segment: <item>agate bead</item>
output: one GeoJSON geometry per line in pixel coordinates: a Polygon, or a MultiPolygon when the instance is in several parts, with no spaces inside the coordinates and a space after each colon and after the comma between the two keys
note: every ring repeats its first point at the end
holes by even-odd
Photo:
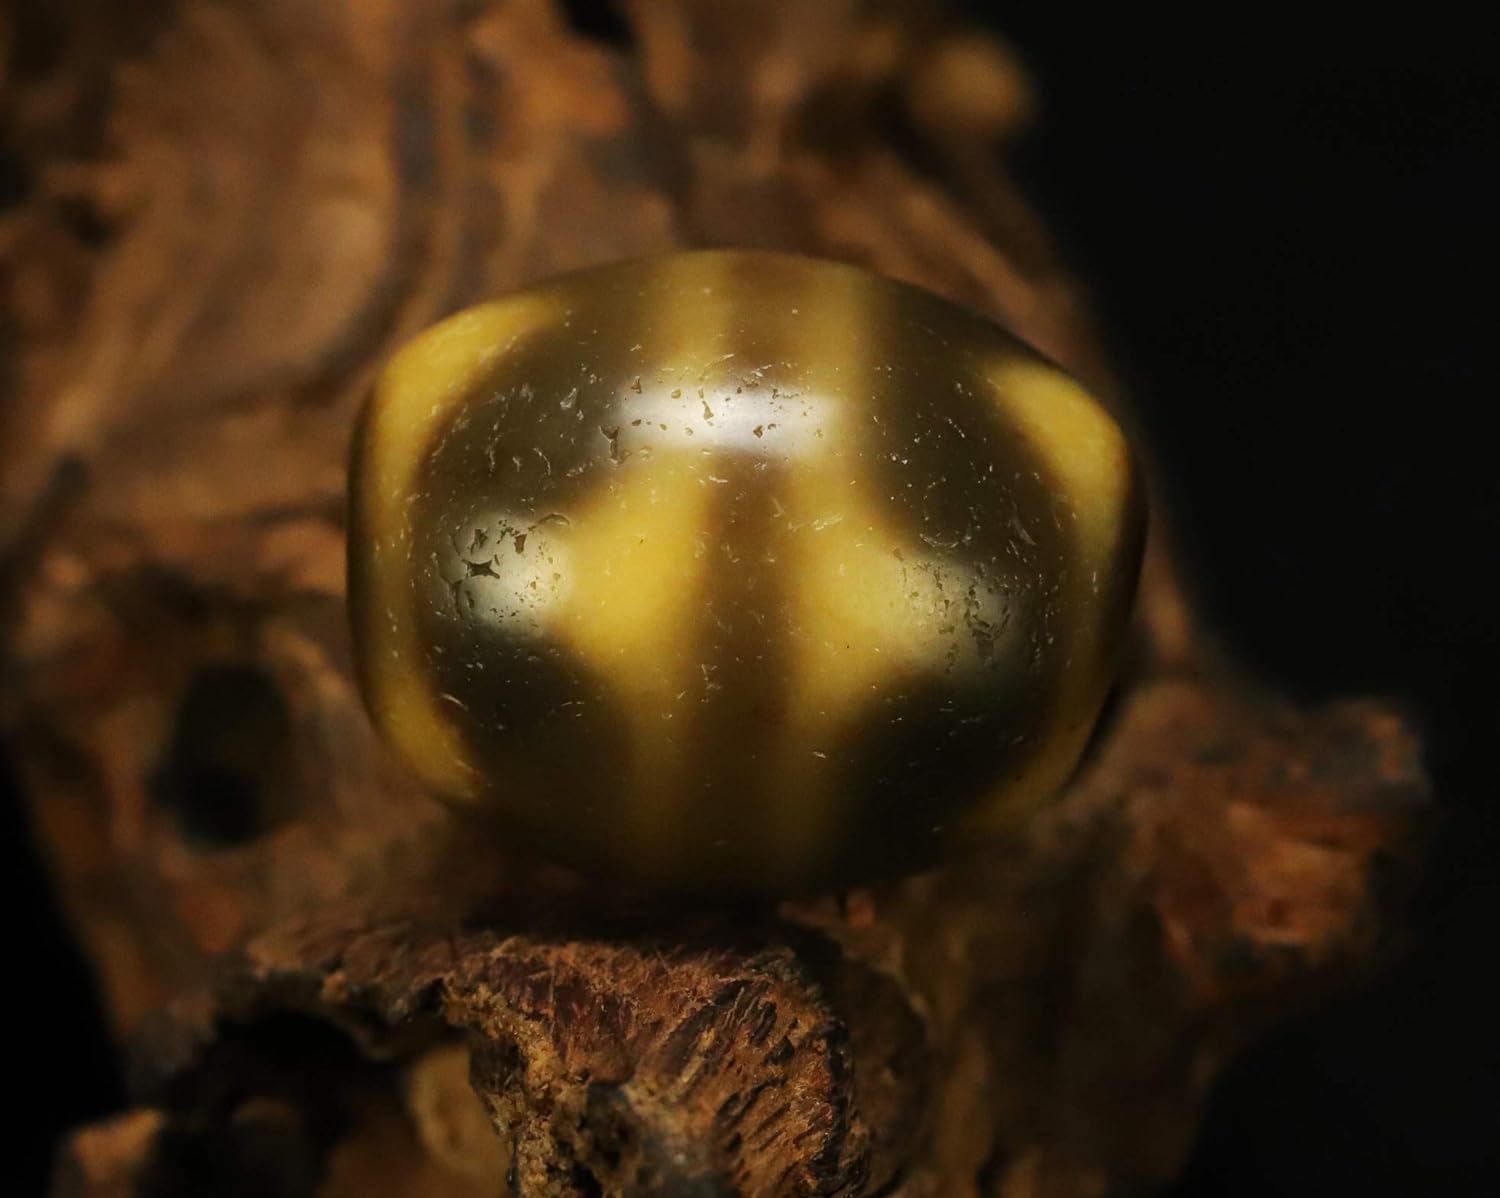
{"type": "Polygon", "coordinates": [[[385,368],[359,426],[351,469],[350,602],[361,686],[377,727],[426,785],[453,801],[491,810],[515,838],[556,859],[654,886],[770,894],[813,891],[912,871],[1015,826],[1063,785],[1079,758],[1111,681],[1131,606],[1141,552],[1144,502],[1130,452],[1117,424],[1073,379],[987,320],[928,293],[843,264],[758,252],[691,252],[575,273],[455,315],[415,338],[385,368]]]}

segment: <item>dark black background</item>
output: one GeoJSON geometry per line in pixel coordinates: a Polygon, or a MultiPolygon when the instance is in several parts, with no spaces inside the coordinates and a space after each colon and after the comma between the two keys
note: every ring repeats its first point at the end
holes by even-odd
{"type": "MultiPolygon", "coordinates": [[[[1239,654],[1270,681],[1310,699],[1371,690],[1404,698],[1423,721],[1444,816],[1416,904],[1414,948],[1371,984],[1262,1044],[1223,1080],[1176,1198],[1246,1194],[1500,1194],[1500,987],[1488,962],[1500,923],[1500,817],[1496,777],[1500,498],[1494,431],[1494,273],[1485,251],[1500,203],[1492,173],[1499,88],[1493,36],[1430,5],[1380,22],[1238,13],[1213,5],[1195,18],[1097,14],[1080,6],[1007,4],[997,16],[975,2],[973,13],[1010,36],[1032,67],[1043,95],[1042,119],[1018,157],[1026,187],[1089,282],[1165,474],[1166,492],[1202,600],[1239,654]]],[[[0,866],[23,898],[6,930],[29,977],[5,982],[37,1053],[34,1067],[17,1069],[29,1046],[11,1043],[10,1092],[22,1105],[8,1120],[27,1170],[16,1192],[35,1192],[58,1131],[119,1106],[121,1092],[84,973],[52,908],[16,804],[1,795],[0,866]]]]}
{"type": "Polygon", "coordinates": [[[1415,911],[1415,949],[1372,985],[1267,1041],[1220,1085],[1177,1198],[1276,1194],[1500,1195],[1500,977],[1489,961],[1500,925],[1500,702],[1495,685],[1500,607],[1500,471],[1496,462],[1493,259],[1483,253],[1497,220],[1497,39],[1435,6],[1404,8],[1381,23],[1363,6],[1356,21],[1211,4],[1195,17],[1143,18],[1134,4],[1105,19],[1081,6],[1005,4],[994,23],[1020,47],[1043,91],[1045,112],[1019,163],[1026,186],[1092,287],[1165,477],[1167,503],[1193,563],[1200,598],[1243,658],[1267,678],[1310,699],[1371,690],[1404,698],[1421,717],[1444,816],[1415,911]]]}

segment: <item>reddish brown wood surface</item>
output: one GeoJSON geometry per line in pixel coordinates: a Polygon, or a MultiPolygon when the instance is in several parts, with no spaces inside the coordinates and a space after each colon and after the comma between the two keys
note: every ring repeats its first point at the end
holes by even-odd
{"type": "Polygon", "coordinates": [[[930,5],[644,1],[619,4],[630,38],[618,45],[583,34],[546,0],[452,3],[166,0],[127,6],[75,0],[43,17],[0,16],[9,43],[34,48],[0,88],[0,120],[33,185],[0,219],[7,367],[0,418],[6,733],[25,778],[35,831],[135,1070],[138,1110],[77,1134],[60,1150],[58,1194],[554,1194],[1024,1196],[1151,1192],[1179,1166],[1208,1083],[1249,1036],[1357,971],[1388,939],[1387,881],[1408,864],[1426,794],[1412,734],[1388,708],[1365,701],[1309,712],[1252,691],[1205,646],[1172,579],[1159,525],[1147,573],[1137,653],[1111,721],[1074,786],[1021,840],[897,887],[771,910],[665,910],[514,860],[417,793],[374,741],[351,684],[342,601],[343,470],[350,423],[375,367],[400,340],[454,308],[554,271],[682,245],[763,245],[843,257],[922,284],[993,314],[1103,389],[1110,385],[1078,295],[1004,171],[1003,145],[1031,110],[1024,73],[999,44],[950,28],[930,5]]]}

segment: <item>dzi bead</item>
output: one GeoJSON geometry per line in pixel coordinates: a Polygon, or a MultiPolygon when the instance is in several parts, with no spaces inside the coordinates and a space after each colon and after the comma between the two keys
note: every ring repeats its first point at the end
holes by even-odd
{"type": "Polygon", "coordinates": [[[350,597],[361,683],[377,727],[432,789],[498,813],[511,835],[556,858],[653,885],[766,893],[805,891],[902,873],[1013,825],[1066,782],[1096,719],[1125,630],[1141,553],[1143,506],[1130,454],[1117,424],[1074,382],[1002,330],[930,294],[844,265],[760,252],[692,252],[576,273],[454,316],[414,339],[385,369],[357,433],[351,480],[350,597]]]}

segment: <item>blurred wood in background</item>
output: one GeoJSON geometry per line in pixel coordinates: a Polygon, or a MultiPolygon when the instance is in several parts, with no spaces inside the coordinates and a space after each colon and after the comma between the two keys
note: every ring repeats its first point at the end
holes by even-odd
{"type": "Polygon", "coordinates": [[[498,858],[417,793],[374,743],[351,683],[342,605],[343,471],[350,421],[380,360],[405,337],[458,306],[559,270],[686,245],[757,245],[841,257],[926,286],[991,314],[1106,392],[1111,380],[1080,297],[1006,173],[1003,148],[1032,108],[1015,55],[928,5],[664,0],[582,8],[536,0],[434,4],[187,0],[123,6],[77,0],[57,8],[11,7],[2,25],[19,68],[3,82],[3,126],[27,185],[0,216],[0,269],[8,343],[0,452],[6,638],[4,716],[37,836],[133,1068],[133,1111],[77,1134],[60,1150],[58,1194],[495,1194],[710,1194],[1085,1195],[1158,1189],[1181,1164],[1207,1084],[1248,1036],[1347,978],[1376,952],[1427,796],[1412,734],[1388,707],[1363,701],[1308,712],[1247,687],[1188,615],[1156,528],[1135,662],[1112,717],[1075,785],[1026,838],[985,861],[880,890],[769,911],[680,913],[624,898],[606,912],[570,877],[498,858]]]}

